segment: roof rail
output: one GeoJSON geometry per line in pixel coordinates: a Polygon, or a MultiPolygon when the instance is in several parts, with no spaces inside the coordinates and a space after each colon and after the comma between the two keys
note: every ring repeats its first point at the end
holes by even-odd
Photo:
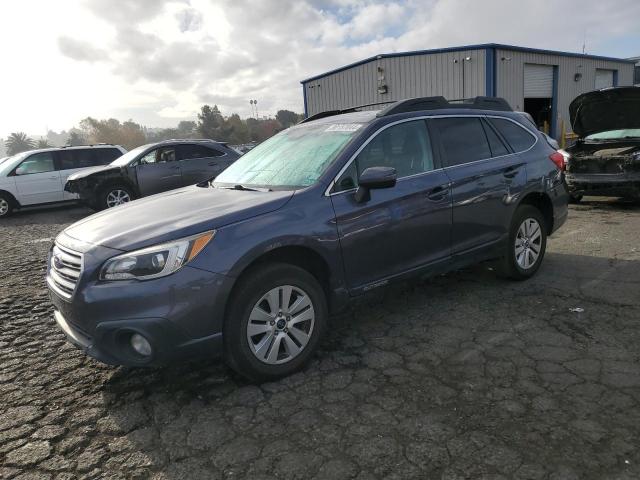
{"type": "Polygon", "coordinates": [[[299,124],[305,123],[327,117],[347,113],[355,112],[359,109],[368,107],[388,104],[396,102],[394,101],[383,101],[385,102],[380,102],[365,104],[338,110],[330,110],[317,113],[306,118],[299,122],[299,124]]]}
{"type": "Polygon", "coordinates": [[[100,142],[100,143],[85,144],[79,145],[65,145],[58,147],[51,147],[54,148],[59,148],[63,149],[66,148],[87,147],[102,146],[115,146],[115,144],[109,143],[100,142]]]}
{"type": "Polygon", "coordinates": [[[505,99],[498,97],[492,97],[478,96],[474,98],[462,99],[458,99],[447,101],[443,96],[434,96],[432,97],[425,97],[402,100],[394,103],[378,112],[377,116],[380,117],[401,113],[413,112],[417,111],[453,108],[460,108],[479,109],[501,111],[512,111],[511,107],[505,99]]]}
{"type": "Polygon", "coordinates": [[[168,139],[160,140],[157,142],[153,142],[155,143],[172,142],[189,142],[198,143],[196,142],[204,143],[208,143],[225,144],[229,142],[225,142],[211,139],[205,139],[197,138],[199,139],[191,138],[182,139],[178,138],[174,138],[172,139],[168,139]]]}

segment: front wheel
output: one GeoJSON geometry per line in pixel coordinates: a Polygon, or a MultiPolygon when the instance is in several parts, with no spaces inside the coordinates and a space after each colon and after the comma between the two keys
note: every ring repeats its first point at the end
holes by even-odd
{"type": "Polygon", "coordinates": [[[102,209],[112,208],[134,200],[134,195],[129,187],[121,185],[112,185],[102,190],[97,203],[99,208],[102,209]]]}
{"type": "Polygon", "coordinates": [[[539,210],[533,206],[523,205],[516,210],[512,220],[506,254],[499,262],[498,268],[500,275],[517,280],[528,279],[536,273],[542,262],[546,249],[547,232],[544,218],[539,210]]]}
{"type": "Polygon", "coordinates": [[[13,210],[13,201],[9,196],[4,194],[0,194],[0,219],[8,217],[12,214],[13,210]]]}
{"type": "Polygon", "coordinates": [[[223,334],[226,362],[240,374],[254,381],[271,380],[288,375],[298,370],[310,359],[317,347],[326,327],[328,313],[324,291],[314,276],[299,267],[286,264],[267,264],[253,269],[244,275],[233,295],[225,322],[223,334]]]}

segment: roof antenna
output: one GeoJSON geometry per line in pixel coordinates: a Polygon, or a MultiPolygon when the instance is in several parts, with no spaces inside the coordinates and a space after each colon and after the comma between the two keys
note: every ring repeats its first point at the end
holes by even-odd
{"type": "Polygon", "coordinates": [[[582,48],[582,52],[583,56],[585,54],[586,46],[586,28],[584,31],[583,44],[582,48]]]}

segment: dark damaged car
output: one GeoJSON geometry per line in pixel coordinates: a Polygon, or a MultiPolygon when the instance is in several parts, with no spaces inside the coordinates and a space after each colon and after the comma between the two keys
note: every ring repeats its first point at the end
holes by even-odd
{"type": "Polygon", "coordinates": [[[80,200],[91,208],[98,210],[114,207],[138,198],[190,185],[213,178],[234,162],[241,155],[223,143],[210,140],[169,140],[145,145],[130,151],[106,166],[85,169],[69,176],[65,186],[66,191],[79,195],[80,200]]]}
{"type": "Polygon", "coordinates": [[[585,93],[576,98],[570,105],[570,115],[573,131],[580,136],[578,141],[566,150],[569,154],[566,172],[566,180],[573,200],[579,201],[583,195],[624,197],[634,199],[640,199],[640,87],[618,87],[585,93]]]}

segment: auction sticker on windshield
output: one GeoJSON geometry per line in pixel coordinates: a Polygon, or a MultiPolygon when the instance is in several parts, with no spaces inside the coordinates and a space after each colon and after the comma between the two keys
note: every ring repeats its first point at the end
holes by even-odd
{"type": "Polygon", "coordinates": [[[360,127],[361,129],[362,124],[332,124],[324,131],[329,132],[352,132],[357,131],[360,127]]]}

